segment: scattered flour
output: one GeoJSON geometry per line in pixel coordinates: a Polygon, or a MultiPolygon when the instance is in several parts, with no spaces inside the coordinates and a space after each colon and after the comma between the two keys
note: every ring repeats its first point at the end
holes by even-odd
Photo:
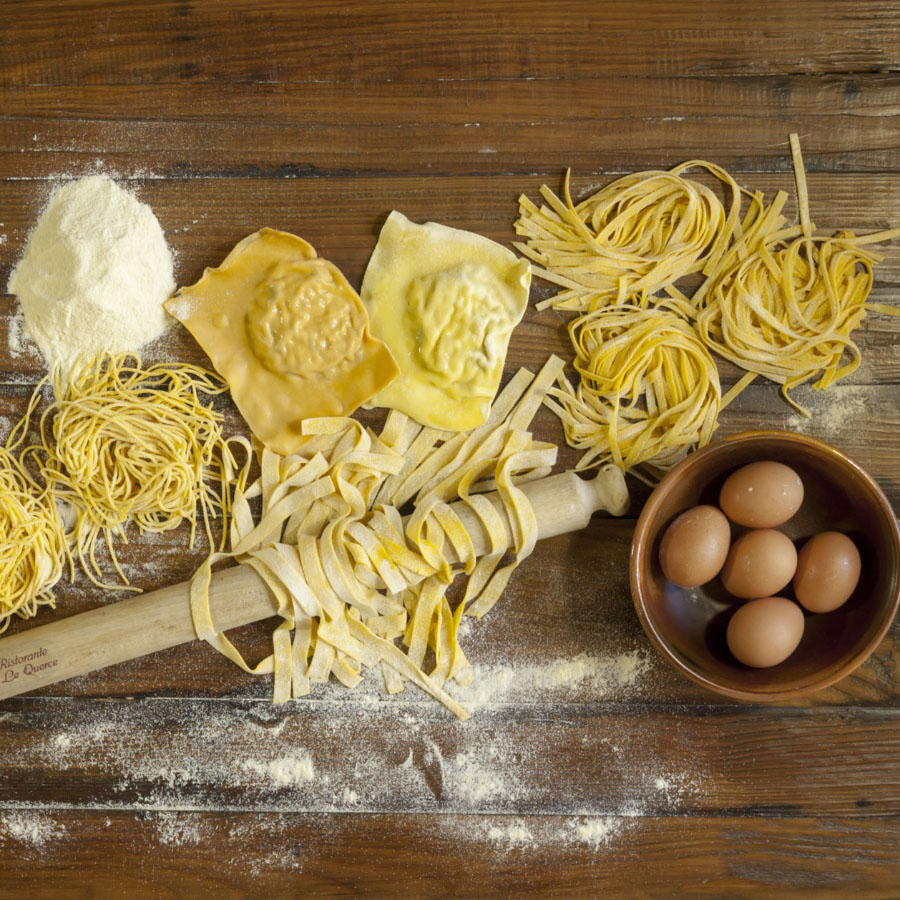
{"type": "Polygon", "coordinates": [[[610,839],[621,832],[623,828],[623,818],[608,816],[587,819],[575,822],[569,823],[569,827],[574,833],[575,839],[580,843],[586,844],[596,851],[599,847],[608,845],[610,839]]]}
{"type": "Polygon", "coordinates": [[[487,750],[487,758],[483,758],[481,748],[476,752],[465,752],[457,754],[445,768],[445,785],[451,797],[464,801],[465,805],[472,808],[480,808],[490,805],[489,801],[502,798],[507,802],[523,795],[523,787],[512,773],[508,760],[504,759],[505,754],[496,746],[490,746],[487,750]]]}
{"type": "Polygon", "coordinates": [[[871,398],[871,390],[864,387],[836,385],[829,389],[815,394],[815,405],[810,405],[811,418],[807,418],[799,413],[791,415],[786,422],[788,428],[802,433],[823,432],[827,435],[836,435],[848,428],[857,428],[868,412],[868,403],[871,398]]]}
{"type": "Polygon", "coordinates": [[[505,827],[493,826],[488,827],[487,835],[488,839],[495,843],[502,844],[508,849],[517,846],[534,846],[534,836],[521,820],[517,820],[505,827]]]}
{"type": "Polygon", "coordinates": [[[315,773],[312,760],[308,754],[304,753],[300,756],[284,757],[265,763],[254,760],[248,760],[243,762],[242,766],[245,771],[268,777],[276,786],[288,786],[301,784],[312,781],[315,777],[315,773]]]}
{"type": "Polygon", "coordinates": [[[481,836],[505,853],[518,850],[528,850],[531,855],[540,849],[549,850],[566,847],[585,846],[595,852],[610,845],[613,839],[621,835],[633,825],[632,817],[612,816],[587,817],[557,822],[555,818],[538,817],[528,821],[518,818],[510,822],[484,826],[481,836]]]}
{"type": "Polygon", "coordinates": [[[28,340],[25,330],[25,322],[24,315],[20,308],[9,320],[7,339],[9,355],[16,360],[27,352],[26,343],[28,340]]]}
{"type": "Polygon", "coordinates": [[[617,655],[596,655],[582,654],[573,658],[526,665],[475,665],[473,683],[467,687],[450,686],[449,690],[471,713],[494,704],[532,700],[540,702],[561,697],[569,698],[576,692],[589,702],[611,699],[633,689],[644,675],[650,671],[652,664],[646,653],[636,650],[617,655]]]}
{"type": "Polygon", "coordinates": [[[154,819],[160,843],[172,846],[182,846],[186,844],[198,844],[202,839],[200,820],[194,815],[177,812],[162,812],[155,815],[154,819]]]}
{"type": "MultiPolygon", "coordinates": [[[[569,763],[602,769],[604,789],[571,796],[572,774],[561,781],[552,763],[554,753],[570,753],[573,722],[545,721],[539,731],[506,726],[506,711],[486,712],[464,724],[450,721],[427,700],[405,706],[405,717],[381,704],[346,702],[343,689],[335,685],[334,694],[316,713],[316,745],[341,749],[315,758],[303,747],[311,723],[306,700],[275,708],[262,701],[199,701],[164,698],[84,704],[46,698],[9,725],[36,735],[33,756],[66,783],[67,770],[112,779],[113,797],[91,807],[145,816],[163,846],[178,847],[215,842],[232,864],[264,867],[263,858],[248,848],[261,846],[259,840],[241,842],[240,830],[264,828],[271,832],[272,867],[297,870],[318,850],[300,846],[286,834],[280,837],[273,823],[280,816],[316,813],[329,828],[328,814],[415,813],[430,809],[447,814],[423,818],[423,838],[434,839],[434,827],[447,842],[474,841],[504,854],[551,855],[558,850],[584,848],[595,854],[617,845],[647,817],[676,813],[702,793],[702,773],[686,768],[695,758],[659,754],[651,734],[605,729],[602,717],[584,731],[569,763]],[[230,818],[208,817],[207,812],[222,812],[230,818]],[[346,740],[351,722],[355,740],[346,740]]],[[[39,804],[23,810],[21,803],[5,810],[0,798],[0,841],[15,840],[48,854],[64,831],[52,818],[54,807],[39,804]]],[[[552,683],[554,670],[565,683],[576,669],[550,665],[544,675],[552,683]]],[[[402,695],[392,703],[410,703],[402,695]]]]}
{"type": "Polygon", "coordinates": [[[49,816],[43,813],[34,811],[7,812],[0,817],[0,834],[15,840],[34,849],[41,849],[49,842],[57,839],[65,834],[65,829],[59,825],[49,816]]]}
{"type": "MultiPolygon", "coordinates": [[[[277,815],[267,817],[263,823],[254,818],[242,817],[229,826],[227,836],[235,846],[241,847],[258,843],[272,848],[271,852],[263,856],[250,857],[245,854],[223,860],[227,863],[237,866],[253,875],[258,875],[264,872],[292,870],[297,871],[302,870],[304,859],[301,853],[302,848],[290,835],[288,817],[277,815]]],[[[327,835],[327,825],[322,822],[320,834],[327,835]]],[[[223,836],[219,836],[216,842],[220,845],[224,844],[223,836]]]]}

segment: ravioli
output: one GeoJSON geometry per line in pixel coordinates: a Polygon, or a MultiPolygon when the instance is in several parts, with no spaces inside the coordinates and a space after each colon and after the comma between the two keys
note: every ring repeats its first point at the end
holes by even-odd
{"type": "Polygon", "coordinates": [[[483,425],[501,378],[511,332],[522,317],[527,304],[531,275],[530,264],[497,243],[482,236],[435,223],[415,224],[395,210],[384,224],[364,277],[360,295],[370,314],[372,333],[389,347],[400,369],[400,375],[372,398],[368,405],[398,409],[422,424],[446,430],[462,431],[483,425]]]}
{"type": "Polygon", "coordinates": [[[357,294],[334,264],[317,256],[313,246],[293,234],[265,228],[239,241],[218,268],[207,268],[198,283],[181,289],[165,303],[166,310],[190,331],[228,384],[237,407],[258,439],[276,454],[290,455],[305,442],[300,429],[303,418],[348,415],[396,378],[399,370],[387,346],[369,333],[368,314],[357,294]]]}

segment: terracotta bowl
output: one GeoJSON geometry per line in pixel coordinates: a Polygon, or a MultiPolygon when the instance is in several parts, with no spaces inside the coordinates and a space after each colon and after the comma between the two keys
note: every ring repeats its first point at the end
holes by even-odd
{"type": "MultiPolygon", "coordinates": [[[[752,702],[776,702],[806,696],[840,680],[855,669],[878,647],[900,606],[900,532],[891,505],[874,480],[847,456],[820,440],[790,432],[754,431],[722,439],[691,455],[670,472],[651,494],[638,520],[631,551],[630,578],[634,604],[643,627],[664,658],[680,672],[711,691],[733,699],[752,702]],[[728,649],[725,637],[728,620],[739,602],[728,596],[717,578],[700,588],[680,588],[666,581],[658,562],[659,544],[668,524],[682,511],[702,503],[718,505],[718,492],[727,476],[742,465],[759,460],[779,460],[795,469],[804,483],[804,502],[798,513],[780,528],[800,546],[807,537],[824,530],[843,531],[855,541],[862,558],[862,576],[853,596],[842,606],[828,614],[806,614],[805,632],[798,648],[787,660],[769,669],[754,669],[737,662],[728,649]]],[[[732,524],[733,539],[748,530],[732,524]]],[[[793,598],[790,586],[780,593],[793,598]]]]}

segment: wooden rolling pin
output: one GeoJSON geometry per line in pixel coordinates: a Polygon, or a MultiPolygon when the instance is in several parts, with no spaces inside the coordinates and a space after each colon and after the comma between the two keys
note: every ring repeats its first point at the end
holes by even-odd
{"type": "MultiPolygon", "coordinates": [[[[47,624],[0,640],[0,700],[197,639],[189,605],[188,581],[47,624]]],[[[584,528],[594,512],[602,510],[618,516],[627,511],[629,499],[623,476],[616,467],[608,466],[589,482],[570,472],[550,476],[522,485],[537,517],[539,539],[584,528]]],[[[275,615],[276,605],[266,585],[253,569],[242,565],[214,573],[209,592],[211,609],[217,629],[225,631],[275,615]]],[[[488,537],[481,523],[463,502],[452,505],[470,534],[478,556],[489,549],[488,537]]],[[[496,493],[487,495],[509,527],[502,504],[496,493]]]]}

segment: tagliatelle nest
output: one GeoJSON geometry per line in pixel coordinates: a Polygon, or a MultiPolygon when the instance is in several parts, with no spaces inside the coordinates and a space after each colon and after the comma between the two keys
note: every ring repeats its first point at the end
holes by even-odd
{"type": "Polygon", "coordinates": [[[746,370],[782,385],[782,396],[803,414],[809,413],[789,396],[789,390],[818,376],[813,386],[821,390],[857,369],[862,354],[851,336],[869,310],[900,316],[900,309],[866,302],[873,283],[873,265],[882,259],[864,246],[900,236],[900,229],[859,236],[843,231],[829,238],[814,236],[815,227],[810,220],[805,176],[797,135],[790,136],[798,189],[800,226],[785,228],[781,211],[787,196],[781,191],[767,208],[755,194],[739,232],[740,237],[695,299],[700,307],[696,324],[699,335],[709,347],[746,370]]]}
{"type": "Polygon", "coordinates": [[[563,376],[544,402],[561,418],[569,445],[585,451],[576,468],[583,469],[611,462],[623,470],[644,470],[656,478],[680,461],[692,446],[708,443],[715,428],[720,408],[731,398],[722,398],[718,373],[712,357],[673,300],[654,307],[645,300],[639,304],[618,305],[596,310],[572,320],[569,330],[576,353],[575,367],[582,378],[576,388],[563,376]]]}
{"type": "Polygon", "coordinates": [[[540,266],[534,269],[535,275],[567,289],[537,306],[586,311],[610,304],[621,304],[637,294],[654,294],[684,276],[698,271],[710,272],[724,251],[738,221],[742,191],[724,169],[703,161],[689,161],[668,171],[645,171],[623,176],[575,205],[571,199],[567,171],[562,201],[545,184],[540,191],[548,206],[537,207],[524,195],[519,199],[520,215],[515,224],[516,233],[528,239],[513,245],[540,266]],[[696,167],[703,168],[727,185],[732,198],[727,214],[719,198],[705,185],[682,176],[683,171],[696,167]]]}

